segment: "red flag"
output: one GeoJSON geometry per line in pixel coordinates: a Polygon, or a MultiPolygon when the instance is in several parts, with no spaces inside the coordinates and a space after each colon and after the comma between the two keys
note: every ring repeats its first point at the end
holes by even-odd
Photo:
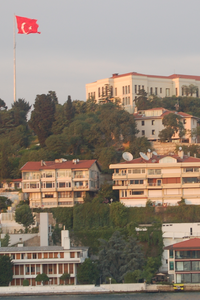
{"type": "Polygon", "coordinates": [[[39,32],[38,31],[39,24],[38,26],[37,21],[36,19],[31,19],[23,17],[17,16],[16,17],[17,25],[18,29],[18,33],[21,34],[40,33],[39,34],[41,33],[39,32]]]}

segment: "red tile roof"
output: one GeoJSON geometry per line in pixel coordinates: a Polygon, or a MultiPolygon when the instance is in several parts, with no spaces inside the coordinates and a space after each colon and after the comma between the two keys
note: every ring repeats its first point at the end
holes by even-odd
{"type": "Polygon", "coordinates": [[[184,112],[171,111],[167,109],[161,107],[159,108],[154,108],[146,110],[138,110],[140,111],[136,113],[133,114],[136,119],[153,119],[151,118],[157,119],[161,119],[166,115],[171,114],[169,113],[174,113],[180,116],[180,117],[189,118],[194,118],[198,119],[198,118],[184,112]],[[162,114],[159,116],[147,116],[140,113],[139,112],[152,111],[154,110],[162,110],[162,114]]]}
{"type": "Polygon", "coordinates": [[[169,76],[156,75],[152,75],[142,74],[135,72],[131,72],[127,73],[118,75],[117,74],[113,74],[113,76],[109,78],[115,78],[127,76],[133,75],[131,76],[144,76],[153,78],[168,79],[182,78],[183,79],[190,79],[200,81],[200,76],[192,75],[173,74],[169,76]]]}
{"type": "Polygon", "coordinates": [[[160,159],[164,158],[165,157],[171,157],[176,159],[178,164],[183,162],[190,163],[196,162],[197,163],[199,162],[200,164],[200,158],[190,157],[184,155],[183,159],[181,158],[177,155],[153,155],[151,156],[153,157],[148,160],[146,160],[140,157],[132,160],[130,161],[124,161],[118,164],[134,164],[147,163],[151,163],[156,164],[154,163],[159,163],[160,159]]]}
{"type": "Polygon", "coordinates": [[[51,169],[89,169],[95,162],[100,170],[100,167],[97,161],[95,160],[79,160],[76,164],[71,161],[65,161],[60,163],[53,161],[45,161],[43,165],[41,165],[41,161],[31,161],[26,163],[21,169],[21,171],[35,171],[51,169]]]}
{"type": "Polygon", "coordinates": [[[173,244],[168,246],[163,249],[167,250],[179,250],[179,249],[181,250],[200,249],[200,238],[191,238],[193,239],[189,239],[185,241],[173,244]]]}

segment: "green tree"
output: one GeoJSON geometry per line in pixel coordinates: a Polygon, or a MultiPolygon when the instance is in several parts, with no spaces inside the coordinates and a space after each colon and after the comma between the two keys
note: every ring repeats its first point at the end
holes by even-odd
{"type": "Polygon", "coordinates": [[[33,224],[34,224],[34,219],[30,208],[29,205],[25,204],[16,208],[15,215],[15,221],[20,224],[21,224],[25,227],[25,231],[27,234],[29,226],[33,224]]]}
{"type": "Polygon", "coordinates": [[[183,137],[184,133],[184,128],[183,124],[181,120],[181,116],[177,115],[179,114],[171,113],[170,113],[166,115],[163,118],[162,122],[165,127],[166,128],[159,132],[159,138],[163,141],[165,137],[169,137],[168,138],[170,141],[172,137],[175,133],[179,132],[179,136],[183,137]]]}
{"type": "Polygon", "coordinates": [[[35,279],[36,282],[42,282],[40,283],[45,284],[45,282],[49,281],[49,277],[44,273],[40,274],[38,274],[35,279]]]}
{"type": "Polygon", "coordinates": [[[91,284],[96,282],[96,281],[99,277],[99,273],[98,268],[95,262],[94,262],[89,258],[87,258],[79,267],[77,271],[77,278],[79,283],[82,284],[91,284]]]}
{"type": "Polygon", "coordinates": [[[67,281],[70,277],[70,274],[68,273],[64,273],[60,276],[61,277],[59,278],[65,282],[65,286],[67,281]]]}
{"type": "Polygon", "coordinates": [[[126,245],[126,243],[119,232],[117,230],[108,241],[101,239],[100,240],[99,262],[99,265],[100,271],[104,279],[108,277],[114,278],[117,282],[121,281],[122,272],[121,274],[120,269],[124,264],[124,260],[123,251],[126,245]]]}
{"type": "Polygon", "coordinates": [[[151,108],[151,104],[147,97],[147,94],[144,89],[140,89],[137,95],[137,96],[134,101],[135,101],[135,104],[138,109],[138,110],[142,110],[149,109],[151,108]]]}
{"type": "Polygon", "coordinates": [[[140,270],[136,270],[132,272],[130,271],[128,271],[124,277],[124,283],[138,283],[140,279],[141,281],[142,277],[142,271],[140,270]]]}
{"type": "Polygon", "coordinates": [[[40,144],[43,148],[45,146],[45,142],[46,138],[52,134],[52,127],[53,123],[55,120],[55,101],[50,94],[44,95],[46,94],[41,94],[43,95],[37,95],[36,99],[35,100],[34,109],[31,114],[31,118],[29,122],[29,125],[33,131],[37,134],[40,144]]]}
{"type": "Polygon", "coordinates": [[[69,94],[68,99],[64,107],[65,111],[65,116],[68,122],[71,123],[72,119],[73,120],[75,113],[74,106],[73,108],[71,97],[69,94]]]}
{"type": "Polygon", "coordinates": [[[49,151],[52,151],[58,154],[65,154],[69,145],[65,135],[63,134],[60,134],[56,135],[52,135],[48,137],[45,141],[46,146],[49,151]]]}
{"type": "Polygon", "coordinates": [[[145,152],[143,153],[147,152],[148,149],[152,149],[151,143],[149,142],[147,138],[143,136],[144,137],[139,137],[134,139],[130,144],[127,150],[128,151],[132,154],[134,158],[140,157],[139,156],[139,152],[145,152]]]}
{"type": "Polygon", "coordinates": [[[13,277],[13,273],[12,268],[13,264],[11,260],[11,258],[6,255],[2,255],[4,256],[0,256],[0,286],[8,286],[9,284],[9,282],[11,282],[13,277]]]}
{"type": "Polygon", "coordinates": [[[126,207],[120,202],[115,202],[111,204],[110,209],[110,218],[111,224],[112,224],[116,227],[118,227],[123,228],[127,223],[127,207],[126,207]]]}
{"type": "Polygon", "coordinates": [[[8,233],[6,233],[3,239],[0,239],[1,243],[1,247],[8,247],[9,245],[10,237],[8,233]]]}
{"type": "Polygon", "coordinates": [[[149,257],[148,256],[147,262],[144,269],[143,274],[144,281],[145,279],[147,283],[151,283],[151,281],[154,276],[158,270],[158,263],[157,258],[149,257]]]}

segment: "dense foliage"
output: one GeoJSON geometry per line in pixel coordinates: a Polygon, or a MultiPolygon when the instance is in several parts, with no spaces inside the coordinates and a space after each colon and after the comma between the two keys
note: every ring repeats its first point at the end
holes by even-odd
{"type": "Polygon", "coordinates": [[[22,224],[25,228],[25,233],[27,233],[30,226],[30,225],[34,224],[34,220],[33,215],[30,208],[28,204],[23,204],[18,206],[15,211],[15,220],[17,223],[22,224]]]}
{"type": "Polygon", "coordinates": [[[10,257],[6,255],[2,255],[4,256],[0,256],[0,286],[8,286],[10,282],[11,282],[13,277],[13,273],[12,268],[13,264],[10,257]]]}

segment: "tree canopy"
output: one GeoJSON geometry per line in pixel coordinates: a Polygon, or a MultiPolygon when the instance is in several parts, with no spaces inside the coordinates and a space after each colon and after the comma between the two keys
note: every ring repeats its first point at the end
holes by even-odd
{"type": "Polygon", "coordinates": [[[13,264],[10,257],[6,255],[2,255],[4,256],[0,256],[0,286],[8,286],[10,282],[11,282],[13,277],[13,273],[12,268],[13,264]]]}
{"type": "Polygon", "coordinates": [[[25,227],[25,231],[27,234],[28,229],[30,226],[30,225],[34,224],[34,219],[30,208],[29,205],[25,204],[18,206],[15,211],[15,221],[20,224],[21,224],[25,227]]]}

